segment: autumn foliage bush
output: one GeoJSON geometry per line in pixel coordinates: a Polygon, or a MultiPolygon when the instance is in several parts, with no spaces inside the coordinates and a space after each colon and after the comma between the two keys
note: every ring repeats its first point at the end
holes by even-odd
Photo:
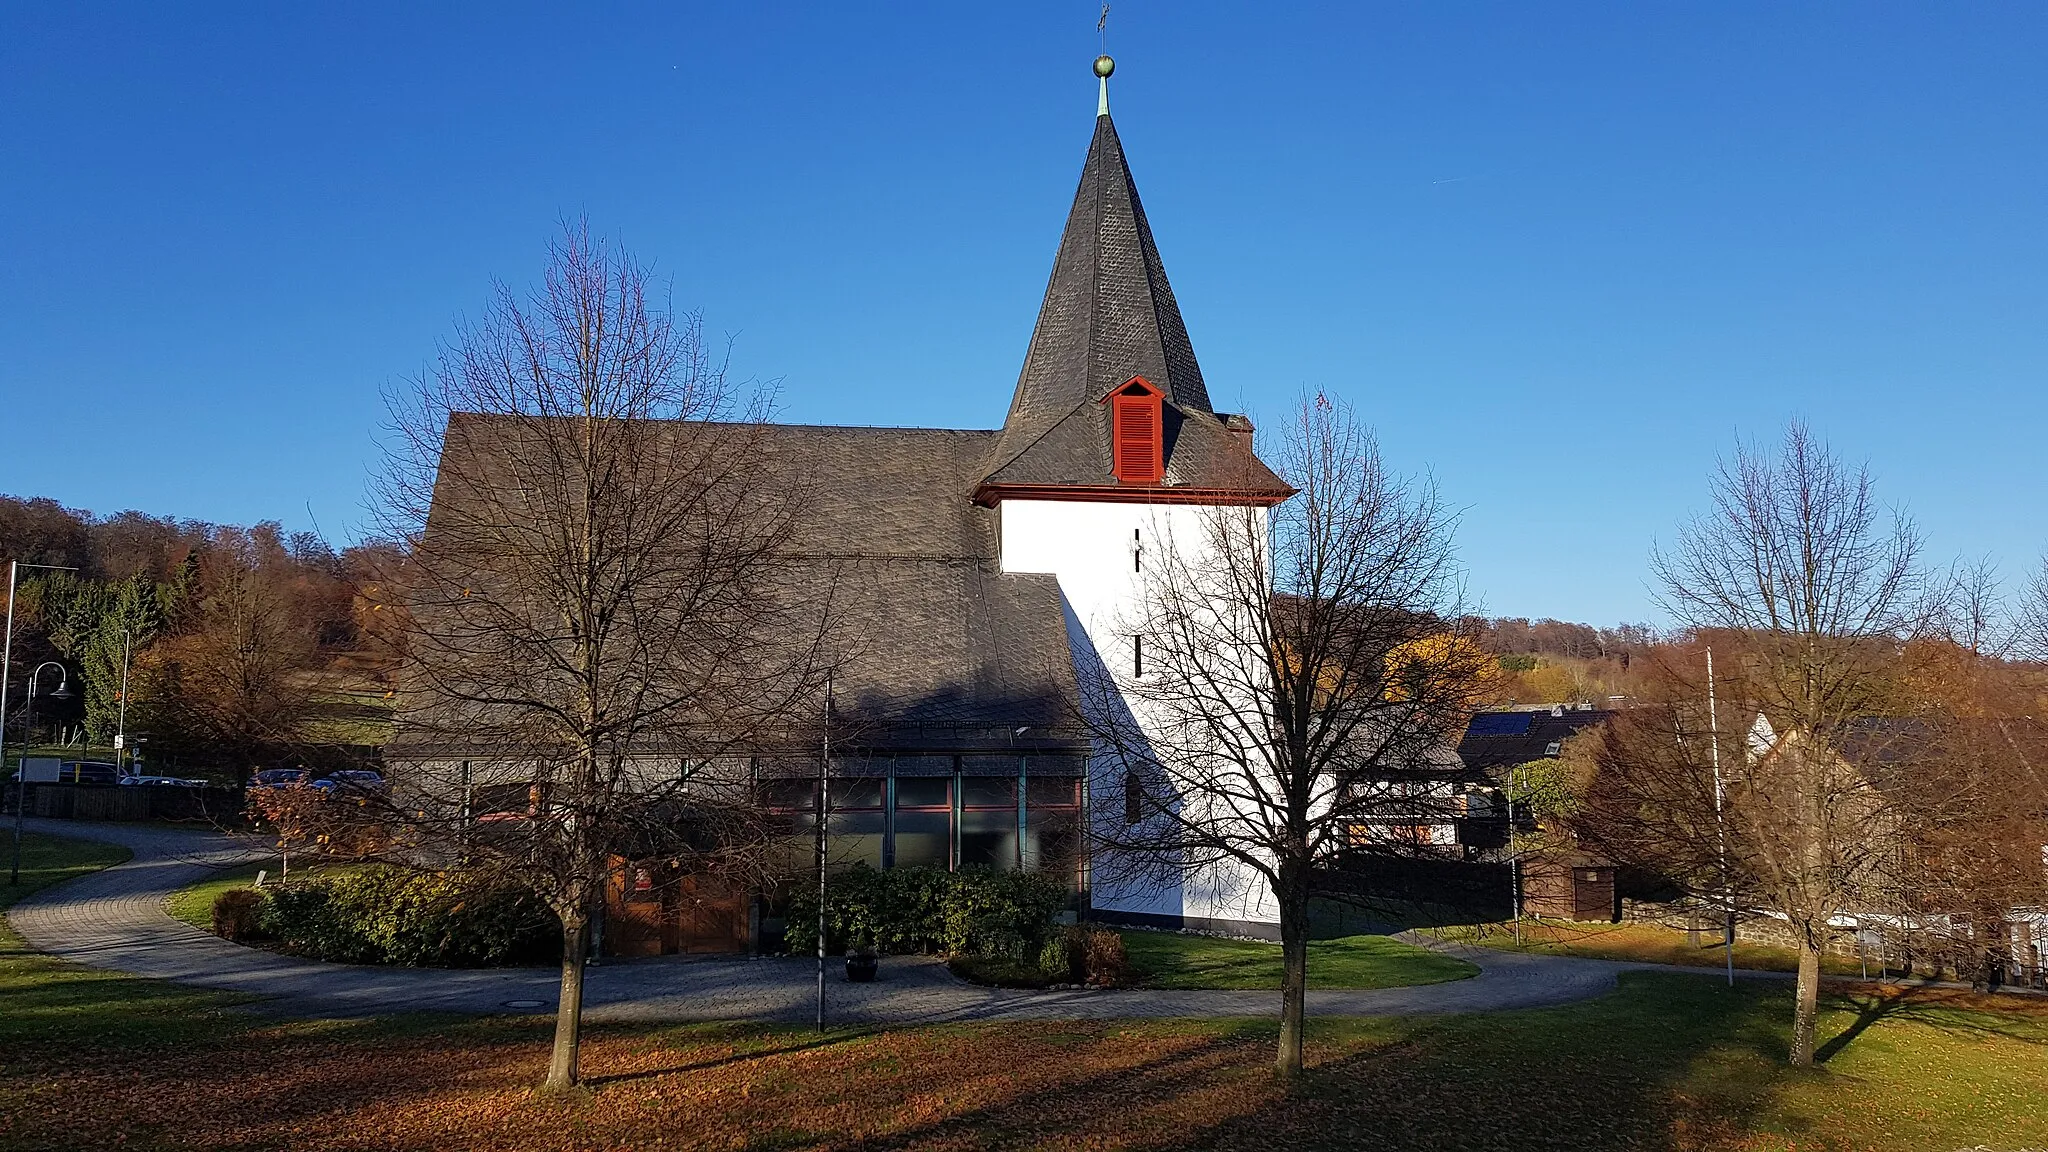
{"type": "Polygon", "coordinates": [[[264,908],[261,927],[288,951],[338,962],[423,966],[482,967],[522,963],[550,963],[560,959],[560,925],[548,907],[528,890],[497,878],[455,871],[434,872],[375,866],[294,883],[272,891],[264,908]]]}
{"type": "Polygon", "coordinates": [[[245,888],[236,888],[222,892],[215,901],[210,914],[213,933],[231,941],[243,941],[259,938],[265,901],[262,891],[245,888]]]}
{"type": "MultiPolygon", "coordinates": [[[[835,951],[851,946],[872,948],[883,953],[938,953],[998,957],[1021,961],[1035,958],[1047,939],[1057,934],[1056,918],[1070,897],[1062,882],[1036,872],[999,872],[976,868],[952,872],[928,866],[877,871],[861,864],[829,877],[826,896],[827,947],[835,951]]],[[[805,884],[788,901],[786,938],[795,952],[813,946],[818,913],[817,890],[805,884]]]]}

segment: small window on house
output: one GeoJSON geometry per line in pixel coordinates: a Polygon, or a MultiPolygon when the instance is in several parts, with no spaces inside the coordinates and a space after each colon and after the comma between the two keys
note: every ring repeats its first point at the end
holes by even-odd
{"type": "Polygon", "coordinates": [[[1144,652],[1144,641],[1142,635],[1134,635],[1132,639],[1133,643],[1133,675],[1142,677],[1145,673],[1144,652]]]}
{"type": "Polygon", "coordinates": [[[1124,817],[1126,825],[1134,825],[1142,822],[1144,815],[1144,793],[1142,783],[1135,772],[1127,772],[1124,781],[1124,817]]]}
{"type": "Polygon", "coordinates": [[[1142,572],[1142,543],[1139,529],[1134,529],[1131,549],[1133,561],[1133,572],[1142,572]]]}
{"type": "Polygon", "coordinates": [[[1561,755],[1561,750],[1562,746],[1561,741],[1551,741],[1546,746],[1545,751],[1545,755],[1551,757],[1556,757],[1561,755]]]}

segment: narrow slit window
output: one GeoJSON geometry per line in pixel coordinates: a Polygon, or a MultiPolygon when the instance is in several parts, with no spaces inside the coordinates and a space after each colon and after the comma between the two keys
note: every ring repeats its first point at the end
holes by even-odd
{"type": "Polygon", "coordinates": [[[1142,822],[1144,815],[1144,795],[1142,783],[1135,771],[1127,771],[1124,780],[1124,816],[1126,825],[1134,825],[1142,822]]]}
{"type": "Polygon", "coordinates": [[[1145,673],[1144,658],[1144,640],[1142,635],[1134,635],[1132,639],[1133,643],[1133,675],[1142,677],[1145,673]]]}
{"type": "Polygon", "coordinates": [[[1131,548],[1133,561],[1133,572],[1142,572],[1142,560],[1143,554],[1140,529],[1134,529],[1131,548]]]}

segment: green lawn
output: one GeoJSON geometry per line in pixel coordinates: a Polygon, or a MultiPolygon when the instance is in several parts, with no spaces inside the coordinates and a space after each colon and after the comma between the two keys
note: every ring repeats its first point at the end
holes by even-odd
{"type": "MultiPolygon", "coordinates": [[[[1792,999],[1789,984],[1645,973],[1625,975],[1617,993],[1578,1005],[1476,1016],[1312,1021],[1305,1077],[1291,1092],[1270,1077],[1272,1021],[1034,1021],[834,1030],[754,1025],[596,1025],[587,1031],[588,1092],[564,1099],[531,1092],[546,1063],[549,1020],[399,1014],[377,1020],[283,1021],[237,1009],[238,998],[78,968],[28,952],[0,927],[0,1149],[27,1151],[111,1147],[158,1149],[591,1149],[1062,1148],[1666,1150],[1700,1151],[2048,1148],[2048,1000],[1933,989],[1828,989],[1822,1000],[1820,1066],[1799,1072],[1784,1066],[1792,999]]],[[[23,888],[0,887],[0,900],[121,859],[119,849],[32,837],[23,888]]]]}
{"type": "MultiPolygon", "coordinates": [[[[1164,932],[1127,931],[1122,934],[1128,956],[1144,987],[1167,989],[1279,989],[1281,978],[1281,950],[1278,944],[1164,932]]],[[[1445,982],[1475,976],[1479,970],[1469,963],[1383,936],[1361,935],[1311,941],[1308,959],[1309,987],[1324,989],[1369,989],[1445,982]]]]}
{"type": "MultiPolygon", "coordinates": [[[[125,862],[131,855],[127,849],[115,845],[28,833],[21,840],[21,882],[11,886],[0,880],[0,911],[4,911],[25,896],[56,883],[125,862]]],[[[11,863],[12,831],[0,831],[0,851],[11,856],[0,863],[11,863]]],[[[21,943],[4,923],[0,923],[0,937],[13,949],[21,943]]]]}
{"type": "MultiPolygon", "coordinates": [[[[31,951],[5,920],[0,918],[0,1025],[0,1053],[48,1052],[54,1046],[78,1045],[100,1052],[201,1040],[211,1036],[222,1011],[244,999],[72,965],[31,951]]],[[[0,910],[41,888],[126,861],[131,853],[114,845],[31,834],[24,837],[22,885],[10,887],[0,883],[0,910]]],[[[19,1061],[0,1057],[10,1069],[19,1061]]]]}

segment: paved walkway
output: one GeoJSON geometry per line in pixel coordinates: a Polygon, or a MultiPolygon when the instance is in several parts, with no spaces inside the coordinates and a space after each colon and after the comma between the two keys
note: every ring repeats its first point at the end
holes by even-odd
{"type": "MultiPolygon", "coordinates": [[[[552,1010],[558,985],[557,969],[450,970],[344,965],[298,959],[229,943],[174,919],[162,909],[167,895],[223,867],[253,858],[249,847],[219,834],[146,826],[30,820],[33,831],[120,844],[134,852],[130,862],[35,893],[8,914],[15,929],[35,948],[81,964],[213,989],[262,996],[258,1008],[284,1015],[308,1017],[369,1016],[407,1009],[483,1013],[552,1010]]],[[[891,958],[873,985],[827,980],[828,1013],[835,1022],[916,1023],[999,1018],[1082,1019],[1091,1018],[1269,1016],[1278,1013],[1274,992],[1136,990],[1043,992],[992,989],[968,984],[928,958],[891,958]]],[[[814,1014],[815,960],[778,957],[756,959],[665,957],[606,961],[587,972],[586,1007],[591,1020],[811,1020],[814,1014]]],[[[1551,1005],[1589,998],[1613,989],[1618,971],[1660,967],[1443,946],[1482,969],[1474,979],[1392,989],[1310,991],[1311,1015],[1398,1015],[1472,1012],[1551,1005]]]]}

